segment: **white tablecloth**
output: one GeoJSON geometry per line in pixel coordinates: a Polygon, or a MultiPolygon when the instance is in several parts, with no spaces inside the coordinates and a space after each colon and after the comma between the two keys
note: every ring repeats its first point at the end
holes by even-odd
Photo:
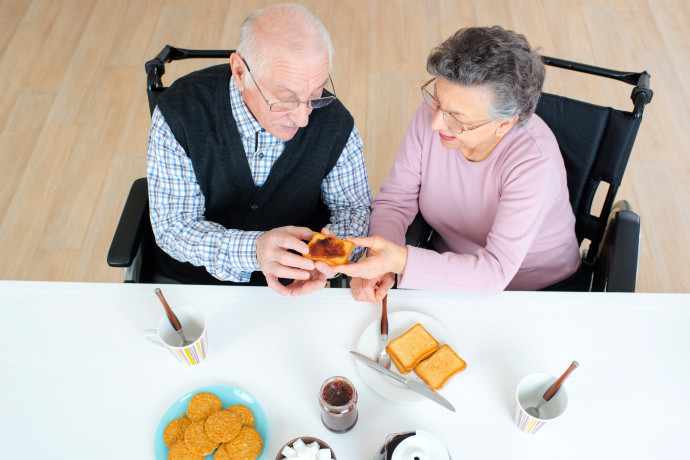
{"type": "Polygon", "coordinates": [[[403,405],[381,397],[366,385],[348,351],[354,348],[363,330],[380,315],[377,306],[352,301],[348,290],[326,289],[303,297],[283,298],[267,288],[235,287],[161,286],[171,305],[195,305],[205,313],[208,326],[209,358],[196,368],[184,367],[170,354],[144,341],[141,330],[155,327],[163,312],[151,285],[26,282],[0,281],[1,393],[0,458],[97,458],[102,459],[153,458],[154,433],[165,410],[186,392],[205,385],[224,384],[240,388],[254,396],[268,416],[270,431],[262,459],[272,460],[284,442],[299,436],[317,436],[332,446],[339,460],[372,460],[388,434],[418,429],[432,432],[445,443],[454,459],[497,459],[690,458],[690,294],[503,293],[495,296],[399,290],[389,294],[389,311],[419,311],[437,319],[453,334],[457,353],[469,363],[466,370],[452,379],[442,392],[457,408],[455,414],[429,401],[403,405]],[[564,415],[535,436],[523,434],[513,424],[515,386],[522,376],[536,371],[560,375],[573,359],[581,364],[566,383],[569,405],[564,415]],[[320,383],[332,375],[344,375],[352,380],[359,393],[359,420],[353,431],[335,435],[322,426],[317,398],[320,383]]]}

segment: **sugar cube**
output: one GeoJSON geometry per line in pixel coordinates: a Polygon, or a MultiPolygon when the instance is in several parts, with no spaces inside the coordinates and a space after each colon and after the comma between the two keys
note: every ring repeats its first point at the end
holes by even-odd
{"type": "Polygon", "coordinates": [[[331,452],[330,449],[320,449],[315,460],[332,460],[331,452]]]}
{"type": "Polygon", "coordinates": [[[302,439],[297,439],[293,444],[292,446],[298,454],[305,449],[306,449],[306,445],[302,439]]]}
{"type": "Polygon", "coordinates": [[[281,452],[282,455],[288,458],[291,458],[296,456],[297,454],[294,448],[291,447],[286,445],[281,452]]]}
{"type": "Polygon", "coordinates": [[[319,443],[315,441],[307,445],[303,441],[302,439],[298,439],[290,446],[285,446],[281,452],[284,457],[283,460],[333,460],[330,449],[321,449],[319,443]]]}

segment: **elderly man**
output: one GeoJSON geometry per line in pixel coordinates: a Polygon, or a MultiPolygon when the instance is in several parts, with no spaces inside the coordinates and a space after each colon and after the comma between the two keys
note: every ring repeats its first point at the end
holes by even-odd
{"type": "Polygon", "coordinates": [[[158,247],[155,255],[165,275],[180,282],[267,285],[282,295],[301,295],[321,288],[336,272],[324,262],[314,262],[298,254],[309,252],[305,241],[313,236],[315,228],[342,237],[367,235],[371,196],[360,137],[349,112],[336,98],[331,79],[332,44],[323,24],[306,8],[296,5],[281,5],[254,12],[241,25],[239,45],[228,64],[211,67],[180,78],[160,97],[152,119],[148,152],[148,175],[151,220],[158,247]]]}

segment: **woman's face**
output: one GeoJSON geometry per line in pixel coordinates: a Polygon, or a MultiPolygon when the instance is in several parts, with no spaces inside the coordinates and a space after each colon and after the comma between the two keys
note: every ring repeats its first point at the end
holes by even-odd
{"type": "Polygon", "coordinates": [[[442,78],[437,78],[435,82],[435,93],[431,90],[440,105],[440,109],[433,113],[431,128],[438,133],[441,144],[448,149],[458,149],[469,161],[481,161],[489,156],[492,151],[512,125],[506,126],[505,120],[494,120],[475,129],[459,132],[451,131],[444,117],[443,110],[467,127],[471,127],[492,120],[487,110],[490,106],[492,94],[488,88],[480,86],[470,87],[460,86],[442,78]]]}

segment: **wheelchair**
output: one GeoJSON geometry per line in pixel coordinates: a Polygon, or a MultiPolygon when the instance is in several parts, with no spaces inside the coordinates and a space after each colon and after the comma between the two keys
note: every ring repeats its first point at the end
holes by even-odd
{"type": "MultiPolygon", "coordinates": [[[[651,101],[653,94],[649,84],[650,76],[647,72],[624,72],[543,56],[546,65],[613,79],[632,85],[633,110],[629,112],[588,103],[558,95],[543,93],[536,112],[549,126],[555,135],[564,158],[571,204],[576,218],[576,234],[581,247],[586,239],[590,245],[583,251],[583,262],[579,271],[570,278],[545,289],[620,292],[634,292],[639,258],[640,218],[626,201],[614,202],[639,128],[645,105],[651,101]],[[597,215],[590,214],[596,192],[602,182],[609,185],[601,212],[597,215]]],[[[125,268],[124,282],[163,283],[175,282],[157,272],[152,252],[156,245],[149,218],[147,178],[140,178],[133,183],[113,238],[107,258],[109,266],[125,268]]],[[[153,113],[158,95],[167,89],[161,81],[167,63],[178,60],[194,58],[228,58],[235,50],[193,50],[177,48],[167,45],[156,57],[145,64],[149,110],[153,113]]],[[[424,220],[420,212],[411,224],[406,235],[407,245],[433,249],[434,231],[424,220]]],[[[349,284],[346,279],[338,279],[331,286],[344,287],[349,284]]]]}

